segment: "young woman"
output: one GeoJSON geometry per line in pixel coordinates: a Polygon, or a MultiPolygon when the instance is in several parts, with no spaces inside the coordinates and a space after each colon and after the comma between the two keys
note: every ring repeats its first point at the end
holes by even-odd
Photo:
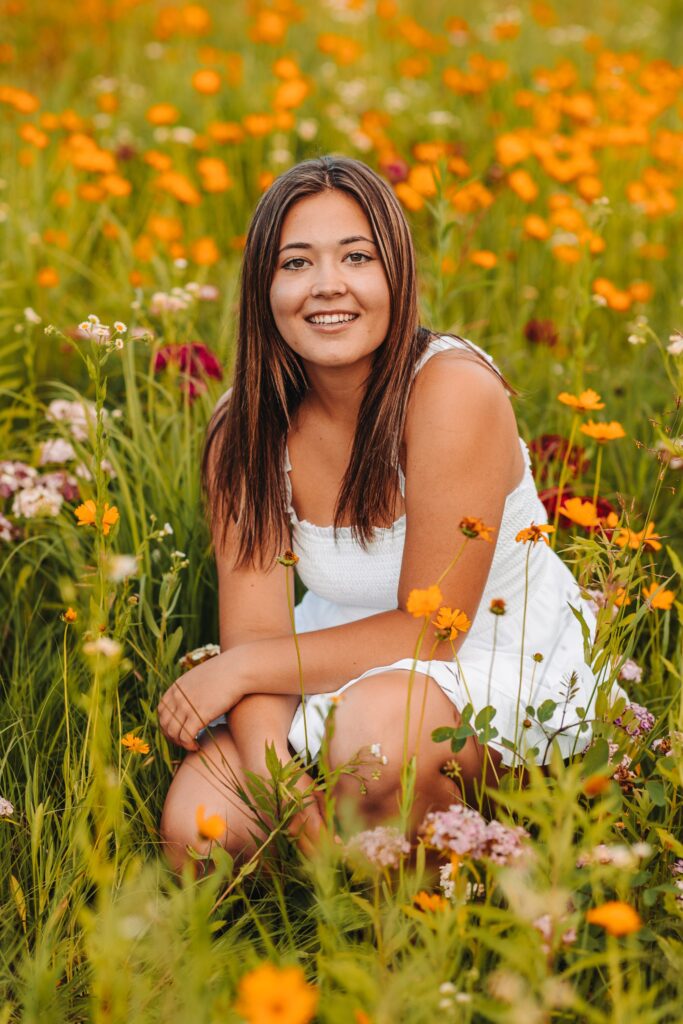
{"type": "MultiPolygon", "coordinates": [[[[218,569],[221,654],[177,679],[159,703],[160,726],[168,738],[189,751],[170,788],[160,827],[172,864],[182,864],[188,843],[201,850],[195,819],[198,805],[228,822],[223,844],[235,855],[252,853],[259,832],[233,788],[247,770],[265,773],[264,747],[270,741],[283,761],[304,750],[317,757],[332,701],[337,705],[328,758],[332,769],[360,756],[362,768],[338,778],[336,797],[352,799],[369,826],[397,813],[406,711],[409,715],[408,756],[418,755],[413,822],[456,799],[457,786],[439,770],[453,757],[448,744],[431,742],[435,727],[456,724],[465,705],[494,706],[496,735],[488,745],[489,778],[515,758],[504,739],[545,759],[553,731],[565,757],[587,740],[578,737],[576,707],[591,708],[597,685],[585,658],[579,610],[591,630],[595,624],[569,571],[535,530],[528,544],[515,540],[521,530],[546,522],[503,379],[485,354],[464,340],[419,327],[414,253],[409,228],[392,190],[370,168],[350,158],[325,157],[300,164],[278,178],[258,203],[248,234],[243,263],[236,366],[233,387],[218,405],[208,432],[204,468],[218,569]],[[468,630],[427,631],[415,666],[413,655],[425,620],[412,615],[408,595],[440,580],[444,622],[472,622],[468,630]],[[307,708],[301,707],[299,667],[287,602],[285,568],[275,559],[290,547],[298,558],[297,571],[308,591],[295,612],[307,708]],[[525,709],[551,698],[558,707],[543,727],[525,709]],[[491,528],[489,536],[466,538],[458,527],[467,516],[491,528]],[[462,546],[455,569],[442,575],[462,546]],[[223,724],[202,731],[223,714],[223,724]]],[[[483,750],[472,736],[456,756],[464,792],[482,775],[483,750]]],[[[321,820],[315,803],[299,819],[301,846],[314,841],[321,820]]]]}

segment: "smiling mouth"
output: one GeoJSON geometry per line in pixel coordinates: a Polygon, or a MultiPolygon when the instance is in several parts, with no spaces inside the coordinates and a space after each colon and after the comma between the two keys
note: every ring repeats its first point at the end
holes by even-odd
{"type": "Polygon", "coordinates": [[[359,314],[351,313],[330,313],[328,314],[317,314],[305,318],[307,322],[313,325],[320,326],[338,325],[352,322],[358,318],[359,314]]]}

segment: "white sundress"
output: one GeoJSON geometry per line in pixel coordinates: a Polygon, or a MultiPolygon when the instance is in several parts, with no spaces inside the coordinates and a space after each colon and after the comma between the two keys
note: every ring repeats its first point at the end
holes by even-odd
{"type": "MultiPolygon", "coordinates": [[[[524,544],[514,541],[518,532],[529,525],[547,523],[546,511],[537,494],[526,444],[520,439],[526,467],[520,482],[507,496],[488,578],[476,615],[455,659],[426,661],[407,658],[372,668],[333,692],[308,695],[305,700],[309,755],[314,760],[320,752],[326,716],[336,698],[365,677],[398,669],[429,675],[459,710],[472,703],[475,714],[491,704],[496,712],[491,724],[499,732],[488,744],[500,752],[504,764],[520,763],[503,738],[524,754],[535,747],[539,764],[548,759],[553,733],[564,757],[582,749],[590,739],[590,731],[579,732],[581,707],[589,720],[597,689],[596,678],[585,660],[582,628],[571,607],[579,612],[593,637],[596,621],[568,567],[546,543],[524,544]],[[527,705],[537,709],[548,699],[557,703],[553,713],[543,724],[527,712],[527,705]],[[491,599],[504,598],[506,613],[499,617],[490,612],[491,599]]],[[[398,607],[398,588],[406,530],[405,514],[387,528],[378,528],[366,551],[353,539],[350,527],[333,528],[299,520],[292,506],[289,453],[285,454],[293,552],[298,556],[297,572],[308,591],[294,610],[297,633],[337,626],[398,607]]],[[[303,703],[298,704],[287,739],[298,753],[305,753],[303,703]]],[[[450,336],[434,338],[416,365],[415,373],[436,353],[466,346],[450,336]]],[[[405,480],[399,466],[399,483],[404,494],[405,480]]]]}

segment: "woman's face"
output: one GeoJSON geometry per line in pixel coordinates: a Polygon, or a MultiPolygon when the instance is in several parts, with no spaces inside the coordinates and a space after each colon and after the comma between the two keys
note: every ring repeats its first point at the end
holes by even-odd
{"type": "Polygon", "coordinates": [[[283,222],[276,266],[270,289],[270,303],[275,322],[284,340],[306,363],[321,367],[347,367],[364,360],[381,345],[389,330],[390,308],[389,287],[369,222],[359,205],[347,193],[331,190],[301,200],[289,210],[283,222]]]}

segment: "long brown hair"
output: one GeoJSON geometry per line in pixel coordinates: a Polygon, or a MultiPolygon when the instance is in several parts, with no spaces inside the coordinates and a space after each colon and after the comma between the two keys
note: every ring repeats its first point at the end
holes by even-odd
{"type": "Polygon", "coordinates": [[[336,529],[345,517],[352,521],[354,536],[365,548],[374,535],[373,525],[392,519],[401,441],[414,367],[433,334],[419,325],[415,257],[411,234],[399,202],[388,185],[364,163],[343,156],[326,156],[300,163],[276,179],[257,204],[247,235],[241,274],[237,350],[232,393],[216,412],[209,426],[202,463],[202,478],[212,522],[221,522],[220,543],[224,544],[229,522],[238,523],[237,566],[266,565],[289,543],[284,455],[289,425],[309,386],[302,362],[286,343],[275,325],[269,297],[283,221],[289,209],[302,199],[331,189],[345,193],[356,201],[370,222],[386,275],[390,296],[390,326],[385,339],[373,354],[372,367],[360,409],[349,463],[341,485],[333,517],[336,529]]]}

